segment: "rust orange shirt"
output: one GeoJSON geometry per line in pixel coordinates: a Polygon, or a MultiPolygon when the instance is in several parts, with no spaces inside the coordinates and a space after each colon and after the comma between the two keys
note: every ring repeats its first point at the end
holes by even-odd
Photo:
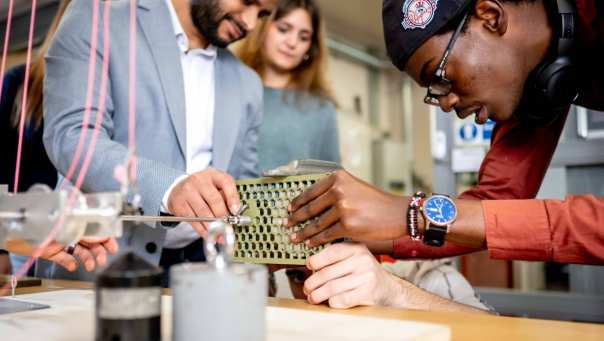
{"type": "MultiPolygon", "coordinates": [[[[492,258],[570,263],[604,264],[604,198],[598,198],[592,195],[570,196],[565,200],[508,200],[515,199],[532,198],[536,195],[554,152],[566,118],[562,117],[551,126],[546,128],[527,127],[517,122],[499,123],[494,132],[491,148],[481,166],[479,174],[479,185],[459,196],[464,199],[483,199],[483,213],[485,218],[487,250],[492,258]]],[[[464,254],[477,250],[448,243],[443,248],[432,248],[405,238],[394,241],[394,253],[399,258],[434,258],[464,254]]]]}
{"type": "MultiPolygon", "coordinates": [[[[477,199],[484,200],[482,204],[485,218],[487,247],[491,258],[600,264],[604,262],[604,198],[597,198],[591,195],[571,196],[564,200],[508,200],[535,198],[555,150],[567,117],[561,117],[549,127],[533,127],[514,121],[496,124],[490,148],[479,170],[479,185],[459,196],[463,199],[477,199]]],[[[581,68],[580,72],[584,75],[578,104],[601,111],[604,107],[604,69],[600,64],[604,57],[604,3],[593,0],[577,0],[580,36],[584,50],[590,52],[582,54],[581,68]]],[[[394,255],[400,258],[416,257],[421,258],[430,258],[459,255],[476,250],[447,243],[441,248],[427,247],[406,237],[394,241],[394,255]]]]}
{"type": "Polygon", "coordinates": [[[483,210],[485,215],[487,244],[489,253],[492,258],[503,259],[514,259],[538,261],[554,261],[563,263],[604,264],[604,198],[597,198],[591,195],[570,196],[565,200],[497,200],[483,201],[483,210]]]}
{"type": "MultiPolygon", "coordinates": [[[[488,200],[482,202],[485,219],[487,247],[492,258],[596,264],[604,264],[604,198],[598,198],[592,195],[568,196],[566,200],[488,200]]],[[[479,188],[467,194],[479,196],[486,193],[486,198],[492,199],[496,192],[512,198],[531,198],[536,195],[560,135],[564,120],[561,119],[553,126],[537,133],[533,138],[523,125],[511,123],[508,132],[501,131],[481,170],[481,178],[479,188]],[[516,161],[515,165],[508,161],[516,161]],[[531,140],[534,146],[530,147],[531,140]]],[[[582,81],[578,103],[586,107],[600,110],[604,109],[604,69],[601,65],[604,55],[604,5],[601,1],[587,0],[576,0],[579,19],[580,59],[579,68],[582,81]]]]}

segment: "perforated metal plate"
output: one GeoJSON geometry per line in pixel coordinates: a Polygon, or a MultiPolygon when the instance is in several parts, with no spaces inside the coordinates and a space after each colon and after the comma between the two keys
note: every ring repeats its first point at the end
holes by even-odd
{"type": "Polygon", "coordinates": [[[234,260],[240,262],[272,264],[303,265],[308,257],[322,250],[325,246],[310,248],[303,244],[293,244],[290,240],[290,234],[306,226],[308,221],[287,229],[283,224],[288,215],[287,208],[291,201],[326,174],[314,174],[308,175],[272,178],[263,178],[237,181],[237,188],[242,204],[246,204],[250,207],[242,214],[253,218],[250,226],[235,227],[236,240],[234,260]]]}

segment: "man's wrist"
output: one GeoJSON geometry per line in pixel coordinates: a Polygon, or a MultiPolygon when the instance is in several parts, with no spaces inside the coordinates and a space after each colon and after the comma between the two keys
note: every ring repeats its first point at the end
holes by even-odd
{"type": "Polygon", "coordinates": [[[456,220],[451,227],[450,231],[447,235],[447,241],[461,245],[479,249],[486,249],[486,222],[485,215],[482,204],[489,201],[473,200],[456,200],[458,215],[456,220]]]}
{"type": "Polygon", "coordinates": [[[169,201],[171,193],[175,186],[179,184],[180,182],[188,177],[188,174],[183,174],[175,179],[173,182],[163,195],[161,204],[160,209],[162,213],[172,213],[169,209],[169,201]]]}
{"type": "Polygon", "coordinates": [[[431,299],[429,294],[412,283],[405,280],[392,274],[390,274],[394,279],[395,285],[396,283],[394,294],[393,294],[390,307],[405,309],[421,309],[425,310],[430,308],[432,299],[431,299]]]}
{"type": "Polygon", "coordinates": [[[392,211],[397,213],[395,223],[395,229],[388,240],[394,240],[408,235],[407,215],[407,210],[409,203],[409,197],[393,195],[394,199],[394,204],[395,210],[392,211]]]}
{"type": "Polygon", "coordinates": [[[399,308],[410,308],[408,305],[409,299],[408,301],[407,295],[409,290],[406,285],[408,283],[396,276],[390,273],[387,273],[388,278],[387,283],[387,288],[384,293],[381,304],[388,307],[399,308]]]}
{"type": "Polygon", "coordinates": [[[420,212],[418,215],[417,222],[418,220],[418,228],[420,235],[424,236],[426,229],[426,222],[423,214],[420,212]]]}
{"type": "Polygon", "coordinates": [[[365,241],[359,240],[358,242],[365,244],[371,253],[375,255],[387,255],[392,256],[394,253],[394,244],[395,240],[373,241],[365,241]]]}

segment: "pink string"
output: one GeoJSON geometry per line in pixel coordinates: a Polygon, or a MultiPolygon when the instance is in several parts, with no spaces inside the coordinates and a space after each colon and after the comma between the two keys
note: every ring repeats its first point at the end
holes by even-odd
{"type": "Polygon", "coordinates": [[[104,37],[103,48],[103,58],[101,75],[101,79],[99,99],[99,107],[97,111],[95,125],[93,129],[92,136],[85,159],[75,184],[75,188],[80,188],[85,178],[93,156],[103,120],[103,116],[105,109],[108,84],[109,65],[110,53],[110,36],[109,27],[110,1],[105,1],[103,33],[104,37]]]}
{"type": "MultiPolygon", "coordinates": [[[[17,272],[15,276],[20,279],[28,270],[36,259],[40,257],[43,252],[56,237],[56,236],[64,224],[67,212],[74,206],[77,198],[77,194],[87,172],[96,144],[103,118],[102,114],[105,108],[105,103],[107,91],[109,55],[109,47],[110,43],[109,30],[110,1],[106,1],[104,8],[104,50],[101,80],[101,89],[99,97],[99,108],[97,112],[97,116],[91,140],[84,163],[74,187],[70,192],[66,205],[67,209],[63,211],[54,225],[46,239],[34,250],[33,254],[17,272]]],[[[93,16],[93,27],[98,26],[98,7],[95,5],[93,16]],[[94,18],[97,18],[97,23],[94,22],[94,18]]],[[[0,296],[10,289],[7,283],[0,291],[0,296]]],[[[96,48],[93,50],[91,45],[91,54],[96,53],[96,48]]],[[[97,4],[99,0],[95,0],[97,4]]]]}
{"type": "Polygon", "coordinates": [[[134,182],[136,179],[136,122],[136,36],[137,32],[136,23],[136,5],[137,1],[131,0],[130,3],[130,32],[129,36],[130,40],[129,49],[129,117],[128,146],[130,153],[130,159],[128,163],[130,167],[130,181],[134,182]]]}
{"type": "Polygon", "coordinates": [[[87,87],[85,107],[85,111],[82,121],[81,130],[76,150],[65,177],[66,181],[62,183],[61,190],[67,182],[70,182],[75,172],[83,151],[92,109],[92,103],[94,92],[94,87],[96,67],[96,53],[98,42],[98,28],[99,0],[94,0],[93,7],[92,22],[91,43],[89,57],[89,61],[87,87]]]}
{"type": "Polygon", "coordinates": [[[0,100],[2,99],[3,87],[5,70],[7,58],[8,47],[10,36],[11,27],[12,19],[13,5],[13,0],[9,0],[9,5],[8,12],[6,29],[5,34],[3,51],[2,56],[2,60],[0,70],[0,100]]]}
{"type": "MultiPolygon", "coordinates": [[[[14,187],[12,192],[17,193],[20,173],[20,164],[24,131],[25,115],[27,107],[27,97],[29,85],[29,77],[31,61],[31,54],[33,42],[33,35],[35,23],[36,5],[36,0],[32,0],[32,7],[30,19],[30,23],[26,61],[26,68],[24,78],[22,97],[22,106],[20,115],[18,143],[14,187]]],[[[30,268],[33,261],[32,257],[30,257],[17,273],[15,278],[19,278],[30,268]]],[[[10,24],[7,24],[7,31],[5,43],[5,54],[7,49],[8,35],[10,24]]],[[[10,23],[12,14],[12,0],[11,1],[9,11],[8,23],[10,23]]],[[[0,290],[0,294],[4,294],[4,290],[8,290],[9,284],[7,284],[0,290]]],[[[2,78],[3,80],[3,75],[5,59],[5,55],[3,55],[2,78]]]]}
{"type": "Polygon", "coordinates": [[[34,29],[36,9],[36,0],[32,0],[32,7],[30,19],[30,24],[27,50],[26,65],[23,88],[21,109],[19,127],[19,132],[17,152],[16,158],[15,175],[13,191],[14,193],[18,193],[18,188],[20,173],[20,165],[21,161],[25,120],[27,105],[27,97],[29,85],[29,77],[31,65],[31,57],[34,29]]]}

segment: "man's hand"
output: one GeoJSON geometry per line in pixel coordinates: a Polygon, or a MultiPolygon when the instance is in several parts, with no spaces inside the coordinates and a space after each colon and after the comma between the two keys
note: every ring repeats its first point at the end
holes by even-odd
{"type": "Polygon", "coordinates": [[[339,171],[314,184],[292,202],[290,209],[292,213],[288,219],[288,226],[290,227],[319,215],[319,218],[291,236],[293,241],[298,243],[306,240],[307,246],[314,247],[340,238],[347,237],[356,240],[376,241],[385,240],[392,240],[405,235],[407,199],[382,191],[344,171],[339,171]]]}
{"type": "Polygon", "coordinates": [[[330,307],[343,309],[358,306],[380,305],[398,308],[438,311],[477,313],[485,314],[489,312],[443,298],[423,290],[405,280],[386,271],[377,261],[364,244],[339,243],[330,246],[307,260],[307,267],[316,272],[304,283],[304,292],[307,296],[307,300],[312,304],[318,304],[327,300],[330,307]]]}
{"type": "MultiPolygon", "coordinates": [[[[42,251],[41,258],[57,263],[69,271],[75,271],[80,263],[84,265],[86,271],[93,271],[98,266],[105,266],[107,262],[108,253],[116,254],[118,250],[118,242],[113,238],[84,237],[75,247],[72,254],[67,253],[64,245],[53,241],[42,251]]],[[[6,242],[7,250],[13,253],[25,256],[32,256],[36,248],[26,242],[14,241],[6,242]]],[[[13,269],[13,271],[18,271],[21,269],[13,269]]]]}
{"type": "Polygon", "coordinates": [[[361,305],[368,306],[375,305],[392,306],[396,299],[400,299],[401,291],[398,279],[384,269],[370,252],[364,244],[339,243],[330,246],[316,255],[309,257],[306,264],[309,269],[316,272],[304,282],[304,292],[307,296],[308,303],[317,304],[327,301],[330,307],[344,309],[361,305]]]}
{"type": "MultiPolygon", "coordinates": [[[[168,209],[172,215],[190,217],[223,217],[229,214],[236,214],[240,207],[240,201],[237,192],[235,182],[231,176],[213,168],[208,169],[193,174],[178,183],[172,190],[169,195],[168,204],[168,209]]],[[[203,239],[207,236],[207,224],[197,223],[190,223],[203,239]]]]}

